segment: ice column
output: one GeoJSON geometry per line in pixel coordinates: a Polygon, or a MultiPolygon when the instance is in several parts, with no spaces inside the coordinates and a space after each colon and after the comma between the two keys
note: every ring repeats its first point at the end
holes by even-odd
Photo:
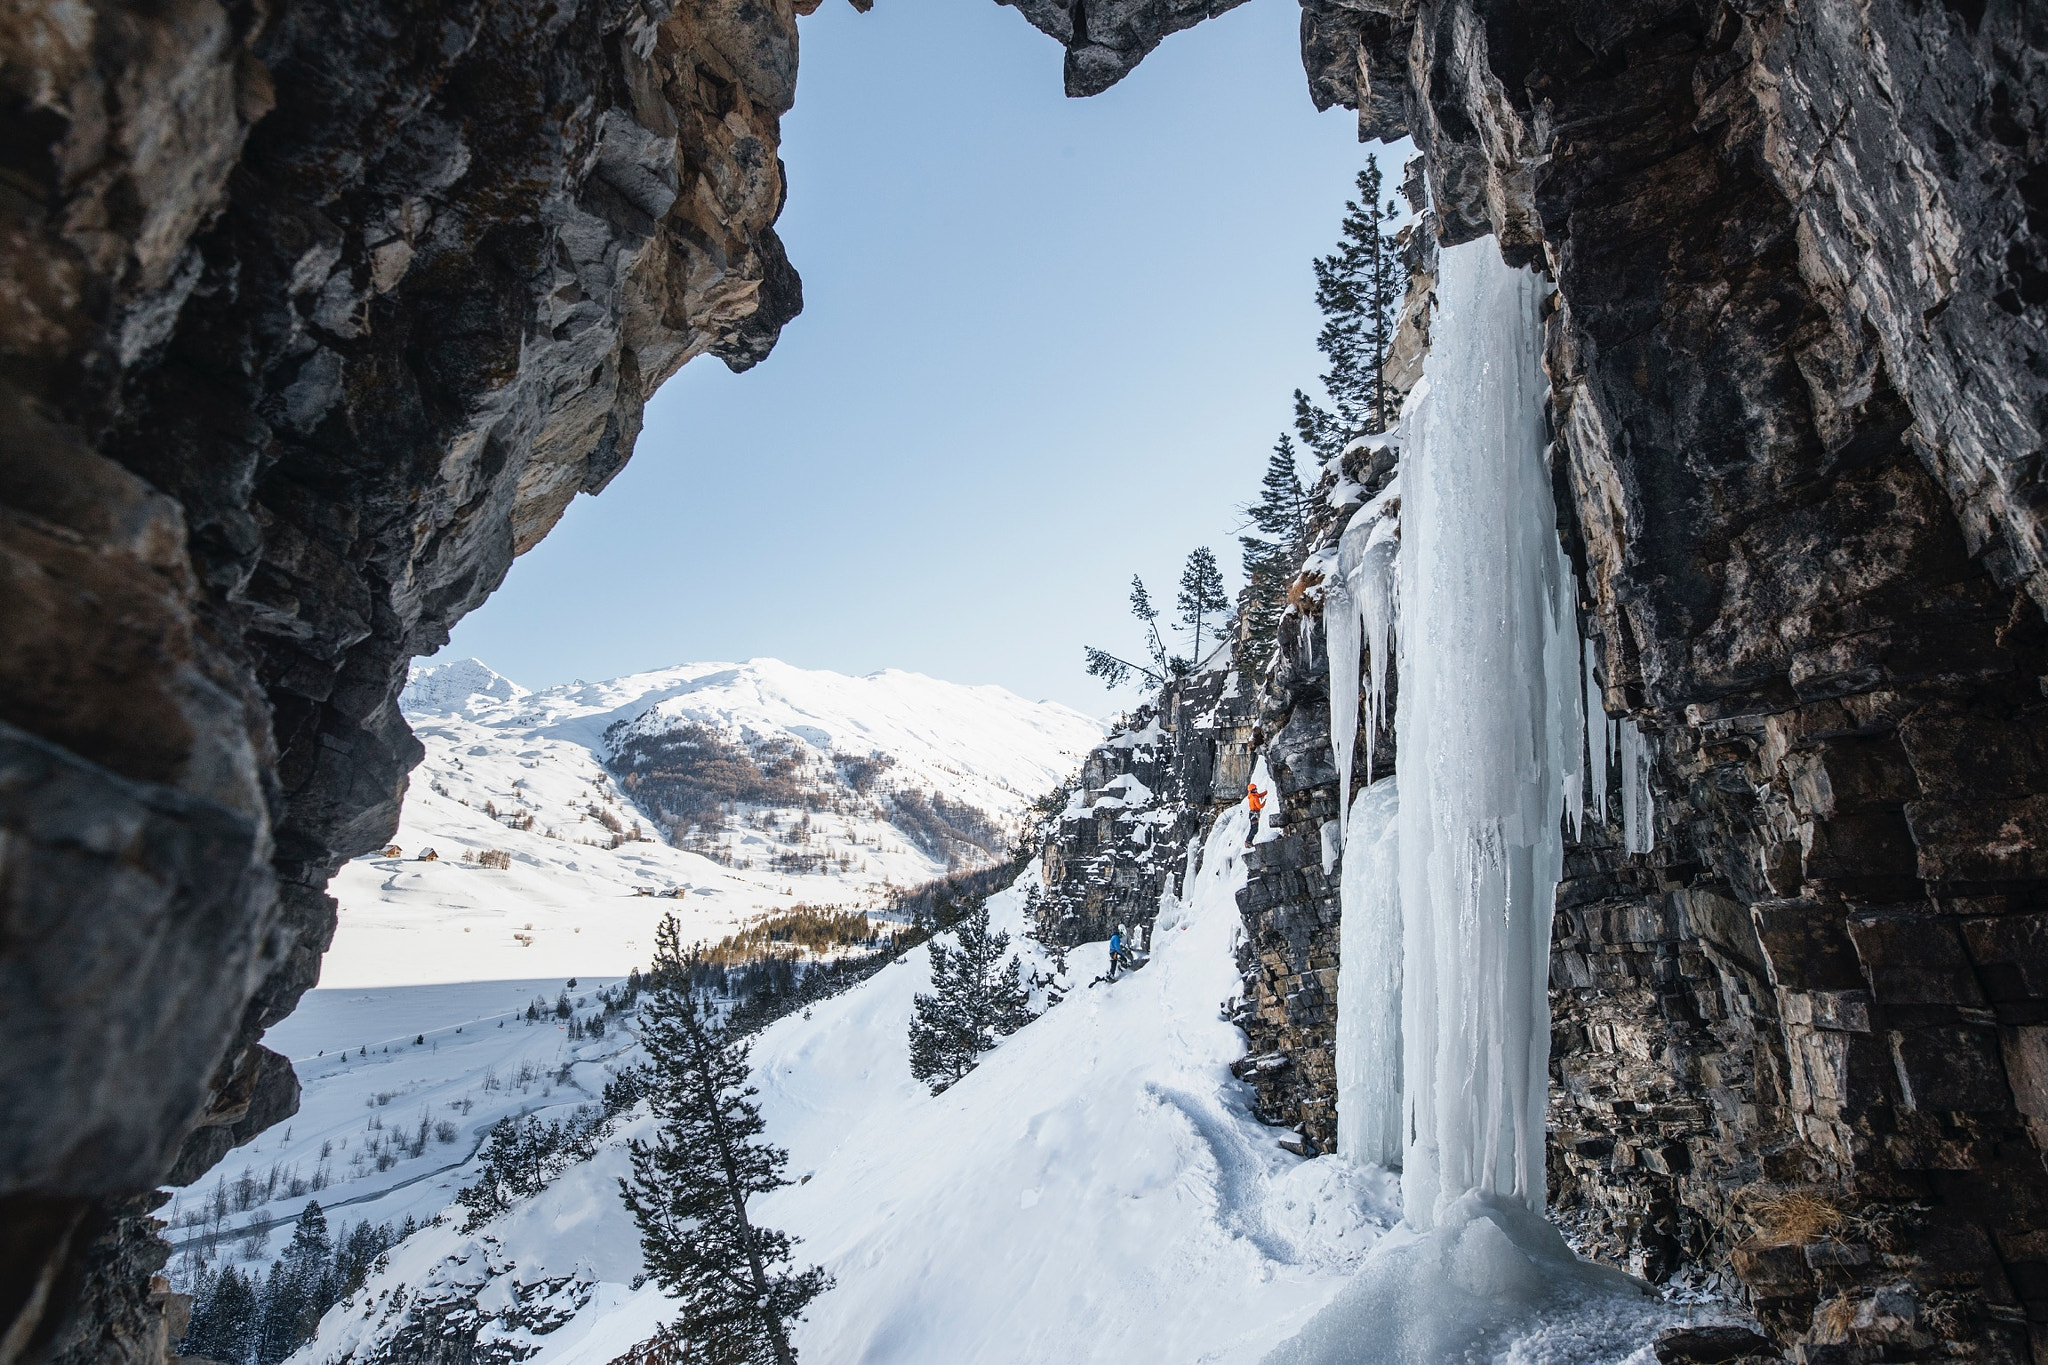
{"type": "MultiPolygon", "coordinates": [[[[1325,585],[1322,614],[1329,665],[1329,685],[1331,741],[1340,784],[1339,812],[1349,810],[1352,766],[1359,723],[1361,622],[1359,612],[1340,571],[1334,574],[1325,585]]],[[[1348,846],[1350,832],[1347,827],[1344,838],[1348,846]]]]}
{"type": "Polygon", "coordinates": [[[1341,913],[1336,1064],[1339,1154],[1350,1160],[1392,1167],[1400,1164],[1403,1148],[1401,1101],[1402,1044],[1400,1027],[1402,956],[1396,778],[1390,776],[1370,785],[1352,805],[1344,841],[1345,857],[1340,892],[1341,913]]]}
{"type": "Polygon", "coordinates": [[[1545,448],[1539,314],[1544,288],[1532,273],[1507,268],[1491,238],[1443,249],[1436,292],[1440,306],[1421,388],[1407,401],[1399,566],[1398,865],[1405,1104],[1404,1205],[1410,1223],[1431,1227],[1444,1205],[1472,1188],[1512,1196],[1542,1210],[1548,1037],[1547,958],[1555,886],[1561,871],[1565,787],[1580,763],[1583,682],[1568,566],[1558,540],[1545,448]]]}

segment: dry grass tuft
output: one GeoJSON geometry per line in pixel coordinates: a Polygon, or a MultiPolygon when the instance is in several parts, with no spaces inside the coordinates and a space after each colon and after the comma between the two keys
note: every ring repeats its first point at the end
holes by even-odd
{"type": "Polygon", "coordinates": [[[1791,1189],[1768,1194],[1751,1201],[1748,1216],[1756,1229],[1755,1244],[1762,1246],[1804,1245],[1820,1240],[1843,1226],[1847,1220],[1843,1210],[1827,1192],[1811,1189],[1791,1189]]]}
{"type": "Polygon", "coordinates": [[[1816,1339],[1821,1343],[1837,1344],[1849,1341],[1849,1333],[1856,1323],[1861,1300],[1853,1295],[1842,1295],[1829,1300],[1816,1308],[1813,1318],[1816,1339]]]}

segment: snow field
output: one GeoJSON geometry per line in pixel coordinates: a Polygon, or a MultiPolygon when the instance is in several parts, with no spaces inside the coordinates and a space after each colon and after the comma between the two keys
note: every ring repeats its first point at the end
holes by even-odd
{"type": "MultiPolygon", "coordinates": [[[[215,1254],[265,1263],[289,1238],[291,1222],[310,1200],[319,1201],[332,1229],[340,1223],[424,1221],[449,1204],[486,1132],[502,1117],[527,1111],[558,1117],[599,1098],[608,1070],[632,1044],[623,1033],[571,1043],[564,1023],[550,1015],[529,1024],[522,1011],[538,997],[551,1006],[566,984],[559,979],[481,982],[426,987],[310,991],[294,1014],[266,1034],[265,1044],[293,1059],[303,1087],[299,1113],[246,1146],[235,1149],[202,1182],[179,1192],[163,1212],[174,1247],[189,1243],[212,1227],[180,1222],[206,1210],[220,1188],[238,1205],[237,1186],[246,1178],[258,1187],[256,1203],[232,1208],[215,1254]],[[422,1118],[427,1124],[427,1141],[418,1143],[422,1118]],[[306,1185],[293,1194],[294,1176],[306,1185]]],[[[613,980],[581,980],[569,998],[586,1002],[574,1012],[586,1020],[596,1007],[595,992],[613,980]]]]}
{"type": "MultiPolygon", "coordinates": [[[[791,1186],[754,1202],[753,1215],[800,1238],[799,1259],[826,1265],[838,1284],[814,1303],[794,1340],[808,1363],[1251,1361],[1334,1296],[1395,1215],[1394,1177],[1327,1158],[1306,1163],[1277,1147],[1282,1133],[1255,1122],[1228,1067],[1243,1043],[1219,1009],[1238,986],[1232,959],[1245,815],[1222,819],[1182,904],[1169,905],[1158,923],[1150,965],[1111,984],[1085,985],[1108,967],[1103,943],[1070,953],[1067,999],[994,1050],[966,1080],[936,1098],[909,1075],[907,1033],[915,993],[929,987],[929,955],[917,949],[858,988],[769,1027],[754,1046],[755,1075],[770,1140],[789,1149],[791,1186]]],[[[631,1286],[640,1269],[636,1231],[615,1190],[626,1159],[617,1143],[475,1237],[432,1226],[405,1243],[357,1301],[332,1310],[300,1361],[336,1361],[392,1329],[395,1287],[417,1298],[551,1286],[572,1320],[541,1336],[529,1365],[604,1365],[674,1315],[655,1285],[631,1286]]],[[[1029,963],[1047,966],[1037,945],[1022,941],[1024,884],[990,899],[991,918],[1029,963]]],[[[621,1127],[618,1142],[646,1130],[644,1117],[621,1127]]]]}
{"type": "MultiPolygon", "coordinates": [[[[806,1237],[805,1251],[839,1278],[795,1338],[806,1359],[819,1362],[1177,1361],[1255,1359],[1278,1325],[1299,1319],[1328,1297],[1393,1215],[1391,1182],[1381,1174],[1299,1159],[1278,1149],[1279,1133],[1253,1121],[1227,1065],[1242,1053],[1242,1038],[1219,1011],[1238,985],[1232,959],[1245,816],[1239,811],[1220,823],[1185,904],[1160,920],[1149,966],[1113,984],[1078,988],[1050,1012],[1003,1044],[960,1084],[934,1098],[909,1079],[903,1041],[918,974],[842,1004],[849,1017],[831,1031],[773,1030],[757,1055],[770,1131],[814,1179],[761,1200],[763,1219],[806,1237]],[[841,1069],[819,1052],[855,1037],[860,1070],[841,1069]]],[[[1080,984],[1107,969],[1104,944],[1073,951],[1069,976],[1080,984]]],[[[1020,889],[992,901],[992,920],[1017,929],[1020,889]]]]}

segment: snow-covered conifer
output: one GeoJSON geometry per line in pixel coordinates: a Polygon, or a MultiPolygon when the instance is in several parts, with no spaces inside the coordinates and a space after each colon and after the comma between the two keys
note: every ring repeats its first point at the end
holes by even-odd
{"type": "Polygon", "coordinates": [[[952,930],[958,946],[950,949],[936,938],[928,944],[935,993],[916,995],[910,1033],[910,1064],[913,1075],[929,1084],[935,1094],[944,1091],[974,1068],[981,1054],[1030,1020],[1028,994],[1020,978],[1020,965],[1014,954],[1004,960],[1009,941],[1007,933],[990,931],[987,906],[978,902],[956,920],[952,930]]]}
{"type": "Polygon", "coordinates": [[[182,1354],[212,1359],[228,1365],[240,1365],[249,1358],[250,1342],[258,1309],[256,1294],[249,1281],[231,1263],[223,1265],[217,1276],[207,1271],[197,1285],[191,1324],[180,1349],[182,1354]]]}
{"type": "Polygon", "coordinates": [[[681,1303],[682,1313],[670,1333],[685,1346],[684,1358],[744,1365],[792,1365],[796,1358],[787,1333],[809,1302],[832,1283],[821,1268],[793,1269],[791,1237],[754,1224],[747,1213],[748,1199],[786,1185],[786,1153],[760,1139],[764,1125],[748,1081],[748,1046],[730,1035],[688,988],[676,919],[670,914],[657,931],[656,991],[643,1012],[643,1039],[649,1059],[650,1103],[660,1125],[655,1141],[630,1143],[633,1178],[619,1184],[640,1231],[644,1256],[652,1278],[681,1303]]]}

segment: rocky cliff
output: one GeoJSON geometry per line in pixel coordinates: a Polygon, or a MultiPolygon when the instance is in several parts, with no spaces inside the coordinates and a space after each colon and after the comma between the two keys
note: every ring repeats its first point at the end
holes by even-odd
{"type": "Polygon", "coordinates": [[[1040,940],[1061,946],[1104,941],[1118,928],[1144,944],[1163,896],[1183,893],[1190,847],[1201,838],[1216,808],[1241,798],[1250,765],[1249,696],[1235,691],[1225,673],[1208,671],[1177,680],[1121,723],[1109,740],[1086,756],[1065,810],[1047,824],[1040,859],[1045,892],[1034,906],[1040,940]]]}
{"type": "Polygon", "coordinates": [[[799,284],[771,228],[783,198],[777,122],[792,100],[797,44],[792,3],[648,5],[629,0],[387,3],[84,2],[16,7],[0,20],[0,426],[0,1016],[0,1361],[151,1359],[164,1349],[147,1272],[162,1259],[142,1220],[157,1184],[193,1180],[226,1149],[293,1111],[292,1069],[254,1041],[313,983],[335,919],[324,885],[338,863],[387,839],[417,748],[393,702],[411,656],[432,651],[581,492],[599,491],[631,454],[645,398],[680,365],[707,351],[740,369],[761,359],[800,304],[799,284]]]}
{"type": "MultiPolygon", "coordinates": [[[[2048,717],[2043,710],[2042,432],[2047,428],[2048,32],[2036,7],[1990,4],[1550,4],[1519,0],[1304,0],[1303,47],[1312,96],[1358,110],[1362,136],[1415,136],[1447,243],[1494,232],[1511,259],[1539,266],[1559,287],[1548,345],[1560,504],[1612,715],[1630,714],[1653,738],[1659,818],[1655,853],[1630,855],[1599,829],[1571,850],[1554,933],[1554,1202],[1592,1247],[1647,1274],[1720,1273],[1806,1361],[2048,1358],[2048,918],[2048,717]]],[[[1100,62],[1092,6],[1084,32],[1076,6],[1022,7],[1070,46],[1069,80],[1100,62]]],[[[1115,46],[1137,56],[1187,18],[1178,5],[1126,6],[1144,34],[1115,46]]],[[[1320,920],[1329,896],[1311,877],[1283,899],[1297,921],[1320,920]]],[[[1307,1027],[1281,1049],[1306,1074],[1323,1054],[1307,1027]]]]}

